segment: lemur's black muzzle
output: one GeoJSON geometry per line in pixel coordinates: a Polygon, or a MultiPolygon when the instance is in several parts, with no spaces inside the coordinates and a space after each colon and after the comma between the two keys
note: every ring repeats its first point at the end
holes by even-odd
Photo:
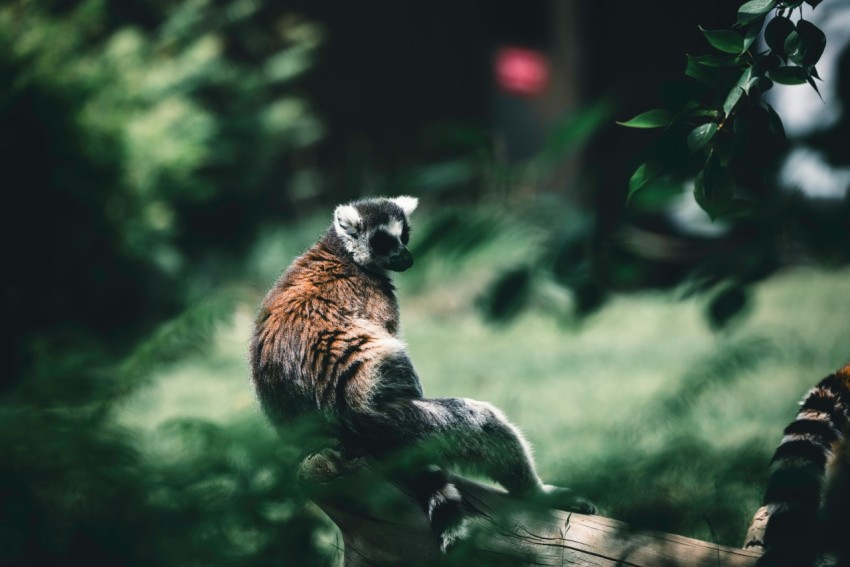
{"type": "Polygon", "coordinates": [[[396,253],[391,256],[389,256],[382,266],[385,269],[398,272],[404,271],[410,268],[413,264],[413,256],[406,247],[401,247],[396,253]]]}

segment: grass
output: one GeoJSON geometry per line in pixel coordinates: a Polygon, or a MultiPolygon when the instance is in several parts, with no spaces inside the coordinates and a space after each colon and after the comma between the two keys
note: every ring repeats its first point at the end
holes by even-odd
{"type": "MultiPolygon", "coordinates": [[[[484,323],[471,306],[498,269],[536,252],[541,234],[516,228],[450,260],[432,251],[411,272],[398,276],[404,336],[429,397],[457,396],[486,400],[502,408],[533,443],[541,475],[546,481],[570,486],[588,495],[607,515],[636,524],[735,546],[740,545],[751,514],[758,507],[769,458],[801,395],[822,377],[850,359],[850,270],[826,271],[809,268],[788,269],[753,289],[753,306],[746,318],[720,334],[711,331],[703,316],[702,299],[677,300],[670,294],[642,293],[618,297],[586,321],[566,323],[551,312],[561,313],[569,298],[553,298],[551,306],[542,301],[510,325],[494,327],[484,323]]],[[[263,421],[251,391],[246,355],[254,305],[239,308],[232,325],[219,331],[209,355],[174,366],[124,405],[121,422],[145,432],[154,444],[156,430],[172,418],[195,417],[223,424],[263,421]]],[[[306,230],[270,235],[250,272],[258,292],[317,234],[315,223],[306,230]],[[285,236],[286,245],[270,244],[285,236]]]]}

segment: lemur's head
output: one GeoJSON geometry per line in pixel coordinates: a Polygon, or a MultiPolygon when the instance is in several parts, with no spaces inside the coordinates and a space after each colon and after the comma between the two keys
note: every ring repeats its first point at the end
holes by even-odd
{"type": "Polygon", "coordinates": [[[413,258],[406,246],[409,239],[409,215],[417,208],[418,198],[406,196],[393,198],[376,198],[362,200],[338,206],[334,213],[334,229],[357,264],[369,268],[376,267],[393,271],[404,271],[412,266],[413,258]]]}

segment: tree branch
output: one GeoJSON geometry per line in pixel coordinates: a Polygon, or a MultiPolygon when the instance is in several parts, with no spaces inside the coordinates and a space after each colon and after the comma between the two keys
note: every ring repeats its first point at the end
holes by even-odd
{"type": "Polygon", "coordinates": [[[463,496],[469,519],[469,535],[444,555],[439,550],[438,541],[422,510],[408,492],[368,465],[344,466],[335,458],[319,453],[303,463],[298,475],[314,501],[341,530],[345,547],[345,567],[389,565],[526,565],[594,567],[751,567],[759,556],[757,552],[726,547],[676,535],[634,528],[613,519],[548,509],[512,497],[503,491],[460,477],[451,477],[463,496]]]}

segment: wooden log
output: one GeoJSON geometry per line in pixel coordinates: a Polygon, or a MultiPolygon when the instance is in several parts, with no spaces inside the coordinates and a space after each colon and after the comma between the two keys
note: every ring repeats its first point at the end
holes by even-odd
{"type": "Polygon", "coordinates": [[[300,478],[309,488],[314,501],[340,529],[344,543],[345,566],[386,565],[529,565],[593,567],[749,567],[755,565],[759,552],[721,546],[686,537],[631,527],[621,522],[598,515],[585,515],[549,509],[535,503],[516,499],[499,489],[459,477],[453,477],[468,510],[469,535],[444,555],[440,552],[437,539],[421,509],[406,490],[369,466],[339,468],[339,462],[319,455],[301,467],[300,478]]]}

